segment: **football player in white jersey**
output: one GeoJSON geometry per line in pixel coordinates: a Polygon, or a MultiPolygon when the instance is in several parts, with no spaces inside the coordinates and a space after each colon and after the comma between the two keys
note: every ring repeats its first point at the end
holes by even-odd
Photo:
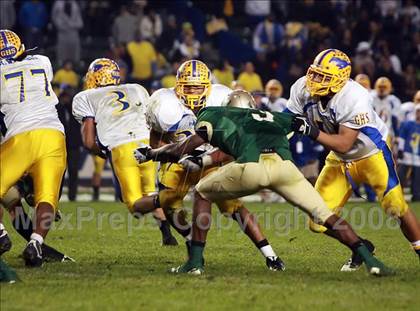
{"type": "MultiPolygon", "coordinates": [[[[405,236],[411,243],[416,253],[420,256],[420,225],[415,215],[405,201],[400,183],[398,179],[392,154],[386,142],[389,131],[387,127],[374,110],[371,104],[371,97],[366,90],[356,82],[350,79],[351,63],[346,54],[336,49],[330,49],[320,52],[308,70],[306,76],[300,78],[292,85],[287,109],[292,113],[303,117],[295,118],[294,129],[299,133],[307,135],[331,150],[315,186],[331,210],[338,214],[351,195],[353,186],[364,183],[372,187],[375,191],[383,208],[387,213],[399,218],[401,229],[405,236]]],[[[349,262],[342,267],[342,271],[350,271],[356,269],[360,266],[360,258],[354,254],[349,262]]],[[[311,229],[316,232],[323,232],[333,236],[332,232],[323,227],[310,222],[311,229]]]]}
{"type": "MultiPolygon", "coordinates": [[[[196,121],[195,113],[205,106],[222,106],[223,102],[232,91],[228,87],[218,84],[211,84],[210,70],[203,62],[196,60],[190,60],[185,62],[179,67],[176,78],[176,86],[172,89],[161,89],[152,94],[149,106],[147,110],[147,118],[151,131],[151,146],[155,148],[170,142],[179,142],[193,134],[196,121]]],[[[196,152],[204,152],[199,164],[192,163],[187,160],[180,164],[174,163],[167,163],[162,165],[160,175],[160,183],[162,188],[159,194],[160,206],[164,208],[167,217],[177,231],[187,239],[187,247],[192,246],[189,244],[191,228],[185,219],[185,213],[183,209],[183,200],[192,186],[196,185],[202,177],[208,175],[220,166],[211,164],[217,161],[217,154],[212,146],[207,146],[202,150],[196,152]]],[[[221,213],[232,218],[242,225],[241,227],[265,257],[268,268],[272,270],[283,270],[284,266],[262,233],[255,219],[238,199],[216,202],[221,213]]]]}
{"type": "Polygon", "coordinates": [[[389,129],[388,143],[393,143],[393,139],[398,135],[399,119],[400,116],[401,102],[395,95],[391,94],[392,90],[392,83],[387,77],[381,77],[376,80],[372,93],[373,99],[373,106],[376,112],[389,129]]]}
{"type": "MultiPolygon", "coordinates": [[[[120,84],[120,69],[114,61],[105,58],[101,58],[93,61],[90,65],[86,77],[86,89],[75,96],[73,100],[73,115],[82,125],[82,137],[85,147],[97,155],[103,156],[109,151],[113,170],[120,184],[123,201],[134,216],[138,215],[137,209],[146,202],[152,205],[156,187],[157,169],[155,164],[152,160],[139,166],[132,156],[132,150],[137,148],[139,144],[147,144],[149,140],[149,135],[144,112],[149,100],[149,95],[146,89],[138,84],[120,84]]],[[[177,245],[176,241],[170,231],[170,227],[161,208],[154,210],[154,217],[160,221],[163,245],[177,245]]]]}
{"type": "MultiPolygon", "coordinates": [[[[50,61],[47,57],[40,55],[28,55],[20,39],[14,32],[7,30],[0,30],[0,65],[1,87],[0,97],[1,111],[5,116],[4,121],[7,130],[4,141],[0,144],[0,199],[2,199],[11,187],[26,173],[32,176],[34,183],[36,212],[33,232],[23,254],[26,265],[31,266],[41,266],[43,261],[41,246],[49,230],[57,208],[61,182],[66,166],[66,150],[63,124],[59,121],[55,105],[59,102],[51,86],[53,72],[50,61]]],[[[1,231],[4,225],[0,225],[1,231]]]]}

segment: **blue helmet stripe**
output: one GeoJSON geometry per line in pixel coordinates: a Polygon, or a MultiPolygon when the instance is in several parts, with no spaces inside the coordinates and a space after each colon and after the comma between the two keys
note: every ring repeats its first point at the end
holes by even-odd
{"type": "Polygon", "coordinates": [[[197,76],[196,69],[196,60],[192,60],[192,75],[193,77],[197,76]]]}
{"type": "Polygon", "coordinates": [[[8,44],[8,41],[6,36],[4,32],[5,31],[1,31],[0,33],[4,43],[5,48],[8,44]]]}
{"type": "Polygon", "coordinates": [[[321,65],[322,60],[324,59],[326,55],[335,50],[333,49],[329,49],[325,51],[325,52],[320,58],[317,65],[321,65]]]}

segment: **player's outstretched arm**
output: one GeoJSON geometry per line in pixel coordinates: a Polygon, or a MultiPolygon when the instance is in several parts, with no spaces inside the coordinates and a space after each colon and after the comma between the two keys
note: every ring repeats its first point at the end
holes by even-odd
{"type": "Polygon", "coordinates": [[[344,153],[349,152],[356,140],[359,132],[359,130],[350,128],[343,125],[339,125],[339,129],[338,134],[328,134],[320,130],[315,126],[310,123],[305,117],[295,117],[292,122],[292,129],[297,133],[308,136],[314,140],[320,143],[327,148],[331,150],[335,151],[339,153],[344,153]]]}
{"type": "Polygon", "coordinates": [[[192,135],[181,143],[177,143],[171,144],[166,145],[157,149],[152,149],[148,151],[147,156],[150,159],[163,162],[168,161],[168,159],[172,159],[177,162],[184,154],[188,154],[206,142],[203,138],[198,135],[192,135]]]}
{"type": "Polygon", "coordinates": [[[137,162],[141,164],[150,160],[163,163],[168,162],[178,162],[182,156],[182,155],[190,153],[195,149],[200,146],[206,142],[204,139],[197,135],[193,135],[181,143],[174,143],[166,145],[156,149],[153,149],[146,145],[142,146],[134,151],[134,157],[136,158],[137,162]]]}
{"type": "Polygon", "coordinates": [[[319,135],[316,140],[323,145],[329,149],[339,153],[346,153],[351,150],[357,138],[359,131],[342,125],[340,125],[338,134],[328,134],[322,131],[320,131],[319,135]]]}

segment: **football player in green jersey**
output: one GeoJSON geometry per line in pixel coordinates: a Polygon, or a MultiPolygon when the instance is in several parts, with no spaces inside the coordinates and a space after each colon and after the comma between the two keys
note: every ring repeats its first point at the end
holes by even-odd
{"type": "Polygon", "coordinates": [[[262,111],[254,109],[255,103],[251,95],[243,91],[235,91],[229,95],[227,107],[206,107],[199,112],[196,127],[196,134],[181,143],[167,145],[157,149],[145,147],[137,149],[137,160],[141,162],[153,159],[159,161],[176,161],[191,169],[195,167],[200,168],[218,161],[235,160],[205,177],[196,185],[193,215],[192,251],[188,260],[185,264],[171,270],[176,273],[188,273],[199,275],[203,273],[203,254],[207,233],[210,225],[211,203],[249,195],[263,189],[269,189],[279,194],[306,213],[315,222],[335,231],[340,241],[362,257],[370,274],[384,276],[394,272],[372,255],[347,222],[330,211],[321,197],[293,163],[289,147],[287,135],[293,131],[294,117],[288,114],[262,111]],[[206,142],[217,148],[221,151],[199,157],[188,156],[180,159],[183,155],[188,154],[206,142]]]}

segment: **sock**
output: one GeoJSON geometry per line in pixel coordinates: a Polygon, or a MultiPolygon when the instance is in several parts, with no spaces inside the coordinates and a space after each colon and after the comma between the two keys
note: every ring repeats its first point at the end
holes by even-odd
{"type": "Polygon", "coordinates": [[[205,242],[196,241],[192,240],[191,243],[191,253],[190,262],[195,266],[200,266],[200,268],[203,264],[203,253],[205,245],[205,242]]]}
{"type": "Polygon", "coordinates": [[[22,208],[22,213],[17,215],[14,219],[13,218],[12,224],[15,229],[25,240],[29,241],[32,233],[33,231],[33,227],[32,222],[30,218],[25,212],[22,208]]]}
{"type": "Polygon", "coordinates": [[[167,237],[171,236],[170,226],[168,221],[166,220],[164,220],[160,222],[160,230],[162,234],[162,236],[166,238],[167,237]]]}
{"type": "Polygon", "coordinates": [[[93,198],[94,200],[98,200],[99,196],[99,187],[97,186],[93,186],[93,198]]]}
{"type": "Polygon", "coordinates": [[[2,237],[8,234],[7,233],[7,232],[3,224],[1,222],[0,224],[0,237],[2,237]]]}
{"type": "Polygon", "coordinates": [[[276,253],[274,251],[271,246],[268,242],[267,239],[265,239],[261,241],[257,243],[256,242],[256,246],[260,251],[264,257],[277,257],[276,253]]]}
{"type": "Polygon", "coordinates": [[[42,245],[44,241],[43,237],[40,235],[36,233],[32,233],[30,238],[32,239],[30,240],[34,240],[37,241],[42,245]]]}
{"type": "Polygon", "coordinates": [[[420,258],[420,240],[417,241],[411,242],[411,244],[414,250],[420,258]]]}
{"type": "Polygon", "coordinates": [[[353,252],[361,256],[363,260],[367,266],[371,266],[377,263],[377,259],[373,256],[364,243],[360,240],[349,247],[353,250],[353,252]]]}

